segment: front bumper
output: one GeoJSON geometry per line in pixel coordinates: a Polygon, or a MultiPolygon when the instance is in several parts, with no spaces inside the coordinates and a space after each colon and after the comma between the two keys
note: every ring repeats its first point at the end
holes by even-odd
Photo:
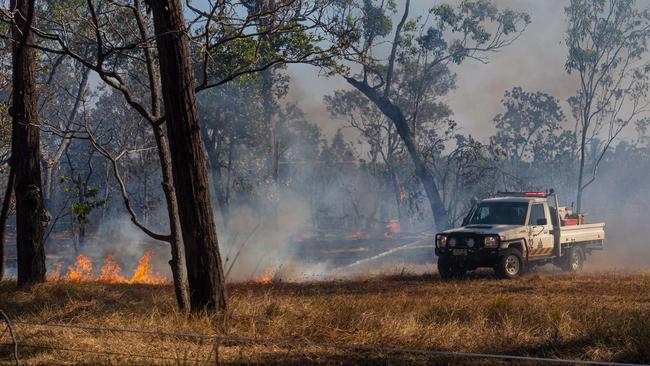
{"type": "Polygon", "coordinates": [[[469,269],[480,267],[492,267],[498,263],[500,252],[504,249],[496,248],[468,248],[462,247],[446,248],[439,248],[435,247],[435,254],[439,257],[448,257],[459,265],[469,269]]]}

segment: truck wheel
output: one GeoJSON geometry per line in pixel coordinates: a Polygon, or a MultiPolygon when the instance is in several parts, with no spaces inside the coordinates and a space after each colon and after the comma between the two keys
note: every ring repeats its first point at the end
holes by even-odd
{"type": "Polygon", "coordinates": [[[562,264],[562,270],[566,272],[577,272],[581,271],[584,265],[584,252],[582,248],[578,246],[576,246],[569,249],[565,256],[565,258],[562,264]]]}
{"type": "Polygon", "coordinates": [[[524,272],[524,263],[521,254],[518,250],[514,249],[507,249],[499,258],[498,264],[495,268],[495,273],[498,278],[509,279],[515,278],[521,276],[524,272]]]}
{"type": "Polygon", "coordinates": [[[466,274],[466,269],[459,266],[454,263],[449,257],[445,256],[438,256],[438,271],[442,279],[459,278],[466,274]]]}

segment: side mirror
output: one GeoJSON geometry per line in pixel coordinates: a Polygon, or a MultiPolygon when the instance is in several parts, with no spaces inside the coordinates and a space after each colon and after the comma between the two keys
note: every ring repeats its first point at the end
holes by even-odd
{"type": "Polygon", "coordinates": [[[541,219],[537,219],[536,225],[543,226],[547,225],[547,219],[545,218],[539,218],[541,219]]]}

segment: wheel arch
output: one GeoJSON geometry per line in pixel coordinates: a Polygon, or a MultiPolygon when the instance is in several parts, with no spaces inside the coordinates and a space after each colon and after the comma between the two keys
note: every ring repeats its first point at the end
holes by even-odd
{"type": "Polygon", "coordinates": [[[506,247],[509,249],[515,249],[520,251],[522,258],[527,258],[527,249],[526,242],[524,238],[520,238],[518,239],[514,239],[507,242],[508,246],[506,247]]]}

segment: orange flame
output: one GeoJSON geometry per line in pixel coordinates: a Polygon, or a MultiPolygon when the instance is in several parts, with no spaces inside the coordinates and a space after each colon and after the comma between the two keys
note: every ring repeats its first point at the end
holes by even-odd
{"type": "Polygon", "coordinates": [[[363,238],[367,236],[367,234],[361,230],[358,230],[358,231],[351,235],[349,238],[353,240],[358,240],[363,238]]]}
{"type": "Polygon", "coordinates": [[[393,235],[393,234],[397,234],[401,232],[401,229],[399,220],[394,219],[389,221],[389,222],[386,226],[387,231],[384,234],[385,237],[389,237],[393,235]]]}
{"type": "MultiPolygon", "coordinates": [[[[133,275],[130,279],[120,275],[121,270],[121,266],[113,257],[109,256],[104,257],[103,261],[103,265],[100,270],[101,274],[96,274],[93,270],[93,264],[91,259],[83,255],[79,255],[76,259],[74,265],[68,267],[63,279],[67,280],[83,282],[100,281],[115,284],[162,284],[170,282],[158,274],[154,272],[150,264],[153,253],[148,250],[140,259],[137,267],[133,275]]],[[[56,280],[61,279],[61,263],[54,263],[55,268],[50,276],[50,280],[56,280]]]]}
{"type": "Polygon", "coordinates": [[[258,284],[267,285],[271,283],[273,276],[273,271],[271,270],[267,270],[261,277],[254,281],[254,282],[258,284]]]}
{"type": "Polygon", "coordinates": [[[148,251],[140,258],[138,266],[133,276],[128,282],[130,284],[136,283],[149,284],[159,284],[167,282],[167,281],[159,277],[160,274],[154,273],[150,265],[151,258],[153,254],[151,251],[148,251]]]}
{"type": "Polygon", "coordinates": [[[104,259],[104,265],[101,269],[101,275],[100,280],[104,282],[113,283],[124,283],[127,281],[126,278],[120,275],[121,267],[117,261],[111,256],[106,256],[104,259]]]}
{"type": "Polygon", "coordinates": [[[68,266],[66,274],[64,278],[67,280],[76,281],[93,281],[94,277],[91,259],[83,255],[79,255],[76,260],[74,266],[68,266]]]}
{"type": "Polygon", "coordinates": [[[54,264],[54,268],[50,273],[48,276],[48,280],[51,281],[57,281],[61,279],[61,277],[62,263],[58,262],[54,264]]]}

